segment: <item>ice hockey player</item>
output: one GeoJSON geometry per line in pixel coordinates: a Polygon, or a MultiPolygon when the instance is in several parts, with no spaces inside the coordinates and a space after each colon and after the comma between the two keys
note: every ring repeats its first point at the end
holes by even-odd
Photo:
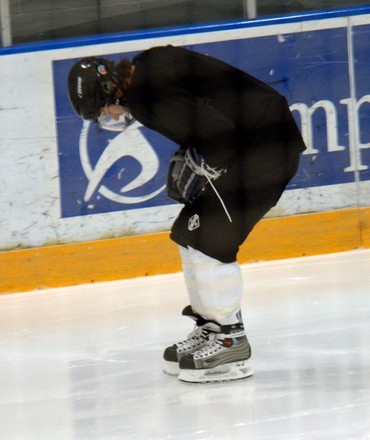
{"type": "Polygon", "coordinates": [[[89,57],[79,60],[71,69],[68,80],[69,97],[76,113],[84,119],[93,121],[108,129],[124,129],[132,119],[174,141],[179,147],[169,163],[167,182],[168,195],[184,205],[171,230],[171,239],[178,244],[190,304],[181,312],[195,321],[194,330],[183,340],[167,348],[164,353],[164,372],[177,376],[183,381],[196,383],[227,381],[245,378],[254,374],[248,362],[251,353],[242,318],[241,309],[243,282],[237,258],[239,248],[259,220],[277,203],[288,183],[296,173],[300,156],[306,147],[285,98],[268,85],[225,62],[192,50],[169,45],[145,50],[130,61],[124,58],[119,64],[100,57],[89,57]]]}

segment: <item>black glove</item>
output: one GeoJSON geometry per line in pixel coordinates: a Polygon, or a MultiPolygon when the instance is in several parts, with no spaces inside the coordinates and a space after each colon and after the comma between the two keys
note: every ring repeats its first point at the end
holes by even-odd
{"type": "Polygon", "coordinates": [[[171,159],[168,172],[167,181],[167,192],[169,197],[180,203],[190,203],[196,199],[204,188],[206,181],[202,170],[205,163],[204,160],[197,152],[194,148],[185,150],[180,149],[175,152],[171,159]]]}

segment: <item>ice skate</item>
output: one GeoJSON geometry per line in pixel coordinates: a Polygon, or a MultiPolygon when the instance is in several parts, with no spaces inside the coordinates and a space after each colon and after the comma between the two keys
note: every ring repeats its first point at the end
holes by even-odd
{"type": "Polygon", "coordinates": [[[191,306],[188,306],[183,310],[182,315],[191,317],[195,322],[195,326],[192,332],[188,335],[186,339],[171,346],[166,348],[164,352],[164,362],[163,371],[167,374],[176,376],[180,373],[179,364],[180,359],[184,356],[192,353],[200,349],[208,343],[210,335],[220,331],[220,325],[212,321],[208,321],[203,318],[192,310],[191,306]]]}
{"type": "Polygon", "coordinates": [[[251,353],[251,349],[242,324],[234,324],[236,325],[220,326],[220,333],[213,332],[209,335],[208,342],[201,348],[180,358],[180,372],[178,377],[181,381],[195,383],[201,383],[224,382],[247,378],[254,374],[248,363],[251,353]]]}

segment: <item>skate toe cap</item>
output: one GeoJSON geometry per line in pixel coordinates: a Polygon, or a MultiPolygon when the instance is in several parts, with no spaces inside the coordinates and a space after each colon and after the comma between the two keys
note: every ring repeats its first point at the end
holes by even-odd
{"type": "Polygon", "coordinates": [[[172,345],[174,346],[167,347],[164,352],[163,356],[164,360],[172,362],[178,362],[177,348],[176,345],[172,345]]]}
{"type": "Polygon", "coordinates": [[[190,354],[183,356],[180,360],[179,367],[180,365],[180,369],[187,369],[185,370],[191,369],[195,369],[195,366],[193,356],[190,354]]]}

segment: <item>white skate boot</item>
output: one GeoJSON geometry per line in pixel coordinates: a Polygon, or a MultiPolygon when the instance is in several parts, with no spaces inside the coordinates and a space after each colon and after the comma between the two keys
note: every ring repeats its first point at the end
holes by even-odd
{"type": "Polygon", "coordinates": [[[208,343],[210,334],[220,331],[220,325],[212,321],[208,321],[193,311],[190,305],[183,309],[182,315],[191,317],[196,323],[193,331],[188,335],[186,339],[171,346],[166,348],[164,352],[164,362],[163,371],[167,374],[176,376],[180,373],[179,362],[182,357],[200,349],[208,343]]]}
{"type": "Polygon", "coordinates": [[[220,331],[211,333],[208,338],[208,342],[199,349],[180,358],[180,372],[178,377],[181,381],[195,383],[205,383],[230,381],[247,378],[254,374],[248,363],[251,353],[251,349],[244,330],[243,323],[239,324],[220,326],[220,331]]]}

